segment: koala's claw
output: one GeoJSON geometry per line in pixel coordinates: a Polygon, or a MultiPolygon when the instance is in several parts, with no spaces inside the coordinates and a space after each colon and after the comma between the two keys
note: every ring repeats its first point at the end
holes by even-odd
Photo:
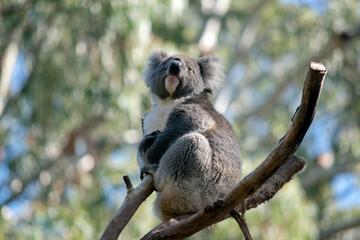
{"type": "Polygon", "coordinates": [[[140,178],[142,181],[143,177],[147,174],[150,174],[154,176],[155,173],[159,165],[160,164],[148,164],[144,165],[141,169],[140,178]]]}
{"type": "Polygon", "coordinates": [[[145,173],[142,171],[140,171],[140,180],[142,181],[146,173],[145,173]]]}

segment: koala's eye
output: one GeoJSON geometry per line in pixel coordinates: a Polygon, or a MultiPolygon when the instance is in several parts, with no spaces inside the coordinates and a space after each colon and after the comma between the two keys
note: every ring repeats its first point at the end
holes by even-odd
{"type": "Polygon", "coordinates": [[[192,72],[194,70],[190,67],[187,68],[189,72],[192,72]]]}

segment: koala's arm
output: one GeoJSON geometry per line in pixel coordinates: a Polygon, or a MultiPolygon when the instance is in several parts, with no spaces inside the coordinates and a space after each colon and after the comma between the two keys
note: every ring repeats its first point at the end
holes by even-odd
{"type": "Polygon", "coordinates": [[[175,110],[169,117],[167,124],[164,130],[158,134],[156,139],[152,145],[148,150],[146,154],[146,158],[149,163],[159,163],[160,159],[176,140],[182,136],[188,133],[193,132],[206,131],[209,126],[209,128],[213,127],[209,125],[213,124],[212,118],[207,114],[201,108],[197,107],[193,107],[185,110],[181,109],[175,110]]]}
{"type": "Polygon", "coordinates": [[[152,145],[148,150],[146,154],[146,158],[149,163],[159,163],[160,159],[164,154],[176,140],[187,133],[191,132],[191,131],[195,130],[195,125],[191,122],[191,118],[189,118],[185,112],[177,111],[171,114],[168,119],[167,124],[164,130],[158,134],[156,139],[152,145]]]}

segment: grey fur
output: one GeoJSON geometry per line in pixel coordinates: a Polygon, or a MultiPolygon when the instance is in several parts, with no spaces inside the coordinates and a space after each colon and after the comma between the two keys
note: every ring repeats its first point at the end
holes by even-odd
{"type": "Polygon", "coordinates": [[[154,103],[152,110],[145,115],[143,123],[144,135],[138,150],[138,162],[142,172],[153,174],[157,198],[155,202],[155,212],[162,221],[194,213],[220,198],[230,191],[241,180],[241,158],[238,141],[232,128],[228,121],[219,113],[214,108],[207,96],[208,93],[216,90],[224,76],[223,68],[219,60],[213,57],[206,57],[199,59],[194,59],[181,55],[168,56],[164,51],[156,51],[150,55],[148,65],[145,71],[146,82],[150,89],[154,103]],[[168,66],[174,58],[180,60],[182,64],[178,77],[180,82],[173,94],[169,94],[164,86],[165,77],[169,75],[168,66]]]}
{"type": "Polygon", "coordinates": [[[224,68],[220,61],[217,57],[210,56],[206,56],[199,59],[198,62],[200,69],[201,74],[205,82],[206,88],[207,88],[212,92],[218,90],[220,87],[225,77],[224,72],[224,68]]]}

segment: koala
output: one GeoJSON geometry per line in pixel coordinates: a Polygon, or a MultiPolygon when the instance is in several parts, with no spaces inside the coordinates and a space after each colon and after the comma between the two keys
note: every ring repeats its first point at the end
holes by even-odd
{"type": "Polygon", "coordinates": [[[152,103],[152,109],[143,117],[143,138],[139,145],[137,160],[142,174],[152,174],[154,178],[154,185],[157,195],[154,206],[155,213],[164,222],[172,218],[180,219],[193,214],[226,195],[240,181],[242,164],[239,143],[230,123],[216,110],[207,96],[212,93],[218,88],[224,77],[223,66],[216,57],[208,56],[197,59],[178,54],[170,56],[164,51],[155,51],[148,57],[148,64],[144,72],[144,76],[151,93],[152,103]]]}

